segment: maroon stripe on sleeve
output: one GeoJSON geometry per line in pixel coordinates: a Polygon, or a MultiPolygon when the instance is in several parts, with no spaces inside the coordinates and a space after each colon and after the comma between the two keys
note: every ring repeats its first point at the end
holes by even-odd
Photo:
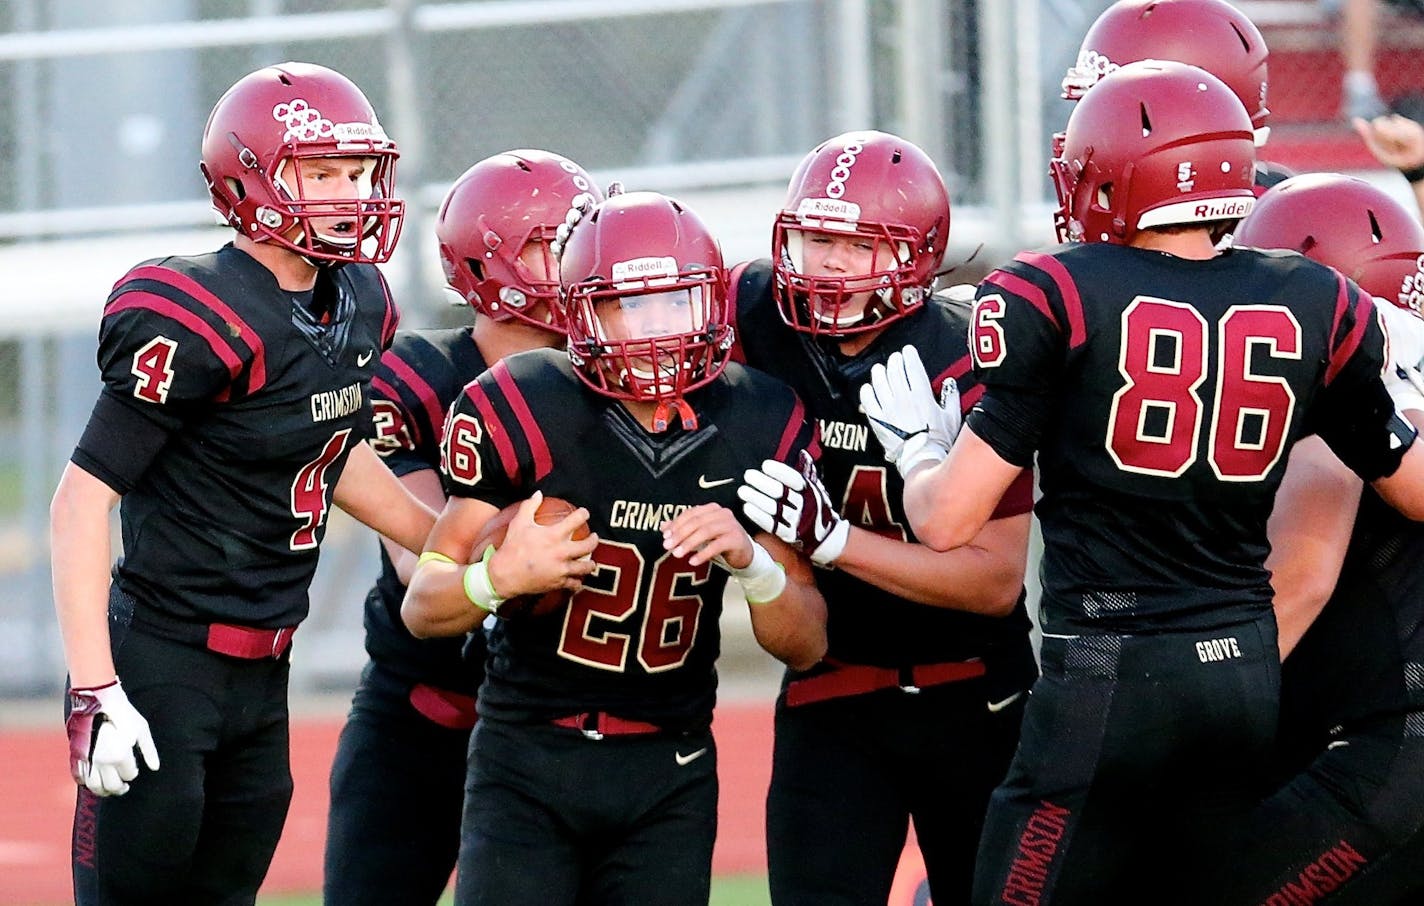
{"type": "MultiPolygon", "coordinates": [[[[1374,303],[1361,293],[1355,297],[1355,316],[1354,323],[1347,335],[1341,338],[1331,354],[1324,381],[1327,386],[1331,383],[1359,348],[1365,336],[1370,320],[1376,316],[1372,307],[1374,303]]],[[[1332,339],[1337,336],[1343,316],[1350,304],[1348,284],[1343,275],[1337,274],[1338,288],[1337,304],[1332,334],[1332,339]]]]}
{"type": "Polygon", "coordinates": [[[465,389],[465,393],[472,401],[480,414],[486,432],[492,441],[510,482],[517,484],[519,476],[518,462],[511,439],[496,415],[489,397],[478,382],[471,382],[465,389]]]}
{"type": "Polygon", "coordinates": [[[969,373],[973,358],[967,354],[946,367],[941,373],[931,379],[931,387],[937,395],[946,379],[961,377],[969,373]]]}
{"type": "MultiPolygon", "coordinates": [[[[798,435],[805,420],[805,408],[798,396],[795,400],[794,407],[787,421],[775,455],[776,459],[785,462],[795,440],[798,435]]],[[[818,450],[811,450],[813,456],[818,456],[818,450]]]]}
{"type": "Polygon", "coordinates": [[[506,401],[513,410],[528,442],[535,469],[534,481],[542,480],[552,470],[552,456],[545,437],[541,429],[519,387],[502,362],[496,364],[491,370],[495,381],[504,393],[506,401]]]}
{"type": "Polygon", "coordinates": [[[382,357],[382,366],[387,368],[406,384],[416,396],[425,412],[433,431],[433,437],[437,445],[443,441],[444,413],[437,393],[424,378],[407,363],[395,355],[388,353],[382,357]]]}
{"type": "Polygon", "coordinates": [[[1069,343],[1071,349],[1080,346],[1086,339],[1085,323],[1082,302],[1073,277],[1058,259],[1050,255],[1036,252],[1024,252],[1017,256],[1017,259],[1047,274],[1054,282],[1064,306],[1069,324],[1069,343]]]}
{"type": "Polygon", "coordinates": [[[219,335],[215,329],[195,313],[165,297],[152,293],[137,291],[127,291],[106,306],[105,315],[132,309],[143,309],[153,311],[176,322],[201,337],[207,342],[213,353],[226,367],[231,379],[235,379],[242,371],[242,360],[235,350],[219,335]]]}
{"type": "Polygon", "coordinates": [[[195,280],[185,275],[164,267],[149,265],[135,268],[125,280],[150,280],[172,287],[194,299],[223,319],[252,352],[248,390],[251,394],[266,384],[265,346],[260,336],[222,300],[195,280]]]}
{"type": "Polygon", "coordinates": [[[967,414],[972,407],[984,396],[986,389],[984,385],[980,384],[973,387],[961,394],[961,407],[962,413],[967,414]]]}
{"type": "Polygon", "coordinates": [[[1049,306],[1046,296],[1040,288],[1028,281],[1015,275],[1002,271],[995,271],[985,278],[985,282],[998,286],[1025,299],[1039,311],[1057,328],[1061,331],[1062,327],[1049,306]]]}

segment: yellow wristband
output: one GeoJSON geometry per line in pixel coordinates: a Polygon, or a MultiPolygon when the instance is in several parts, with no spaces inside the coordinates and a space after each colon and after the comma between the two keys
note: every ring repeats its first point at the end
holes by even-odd
{"type": "Polygon", "coordinates": [[[455,561],[451,558],[437,551],[426,551],[420,554],[417,564],[417,568],[433,561],[454,565],[455,561]]]}

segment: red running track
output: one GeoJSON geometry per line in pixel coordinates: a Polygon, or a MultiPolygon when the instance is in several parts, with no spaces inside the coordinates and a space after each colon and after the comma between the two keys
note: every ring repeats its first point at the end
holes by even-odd
{"type": "MultiPolygon", "coordinates": [[[[0,794],[5,820],[0,826],[0,906],[55,906],[73,901],[68,865],[70,824],[74,805],[74,789],[67,772],[67,742],[58,718],[53,728],[0,730],[0,794]]],[[[718,837],[714,854],[715,874],[765,873],[764,802],[770,775],[772,712],[768,703],[727,703],[718,708],[714,729],[718,743],[721,790],[718,837]]],[[[327,805],[327,777],[343,718],[295,720],[292,728],[294,801],[263,893],[312,893],[320,890],[327,805]]]]}

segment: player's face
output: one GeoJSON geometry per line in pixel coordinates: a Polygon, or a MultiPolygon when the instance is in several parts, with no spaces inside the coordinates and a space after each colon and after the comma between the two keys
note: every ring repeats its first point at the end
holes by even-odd
{"type": "Polygon", "coordinates": [[[701,286],[662,292],[625,296],[599,303],[598,312],[600,323],[608,340],[632,340],[653,339],[700,330],[703,307],[693,295],[701,292],[701,286]]]}
{"type": "Polygon", "coordinates": [[[608,340],[629,343],[625,360],[613,362],[614,373],[628,367],[640,381],[672,380],[681,366],[682,356],[677,350],[678,342],[673,340],[661,345],[656,340],[701,331],[704,307],[700,302],[701,286],[667,291],[625,296],[600,302],[597,309],[601,329],[608,340]]]}
{"type": "MultiPolygon", "coordinates": [[[[318,157],[299,159],[296,164],[297,185],[291,187],[293,195],[303,201],[313,202],[363,200],[371,198],[373,194],[373,173],[377,160],[372,157],[318,157]]],[[[355,245],[360,240],[361,224],[354,206],[350,212],[311,219],[311,227],[320,239],[332,245],[355,245]]]]}
{"type": "MultiPolygon", "coordinates": [[[[850,293],[837,311],[823,313],[838,320],[858,320],[870,298],[874,286],[868,275],[893,268],[894,262],[893,253],[888,244],[863,235],[837,235],[833,233],[804,231],[802,249],[804,275],[814,277],[854,278],[858,276],[867,277],[864,289],[850,293]]],[[[812,308],[819,314],[821,307],[813,295],[812,308]]],[[[848,290],[858,289],[852,279],[847,285],[848,290]]]]}

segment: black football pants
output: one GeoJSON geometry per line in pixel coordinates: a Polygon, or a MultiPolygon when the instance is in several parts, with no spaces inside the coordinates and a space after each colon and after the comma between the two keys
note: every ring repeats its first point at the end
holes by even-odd
{"type": "Polygon", "coordinates": [[[470,730],[440,726],[422,715],[410,704],[410,683],[369,662],[340,737],[332,771],[324,876],[324,901],[331,906],[374,906],[434,904],[448,885],[457,857],[470,730]]]}
{"type": "Polygon", "coordinates": [[[1297,903],[1323,903],[1338,906],[1410,906],[1424,902],[1424,714],[1392,715],[1336,733],[1310,766],[1267,799],[1241,824],[1224,829],[1203,861],[1224,867],[1217,875],[1197,875],[1201,887],[1184,886],[1181,903],[1211,902],[1252,906],[1292,906],[1297,903]]]}
{"type": "Polygon", "coordinates": [[[992,796],[979,851],[973,902],[982,906],[1110,906],[1164,902],[1191,870],[1196,844],[1244,815],[1266,787],[1278,712],[1279,668],[1274,617],[1268,612],[1256,620],[1207,630],[1139,635],[1046,636],[1041,652],[1043,673],[1027,704],[1020,746],[1005,782],[992,796]]]}
{"type": "Polygon", "coordinates": [[[772,780],[766,805],[770,892],[775,906],[853,906],[886,902],[912,819],[935,906],[958,906],[969,901],[975,854],[989,795],[1004,777],[1016,744],[1026,695],[1010,701],[1015,690],[991,691],[983,677],[909,692],[891,689],[792,707],[777,702],[772,780]]]}
{"type": "Polygon", "coordinates": [[[77,906],[167,906],[252,904],[275,851],[291,798],[287,695],[289,659],[241,660],[157,637],[136,626],[114,635],[116,667],[128,698],[149,723],[161,763],[160,771],[149,772],[139,755],[140,773],[124,796],[98,798],[80,786],[74,826],[73,863],[77,906]]]}
{"type": "Polygon", "coordinates": [[[457,876],[456,903],[460,906],[504,906],[533,903],[549,906],[692,906],[709,902],[711,858],[717,823],[716,749],[710,730],[684,735],[609,736],[593,741],[577,731],[549,725],[515,725],[482,717],[473,733],[457,876]]]}

